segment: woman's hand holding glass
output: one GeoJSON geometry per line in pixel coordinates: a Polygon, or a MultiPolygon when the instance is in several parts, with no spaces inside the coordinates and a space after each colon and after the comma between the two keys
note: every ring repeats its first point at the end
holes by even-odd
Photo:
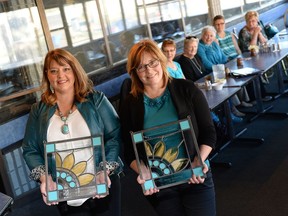
{"type": "MultiPolygon", "coordinates": [[[[112,187],[111,186],[111,181],[109,177],[109,171],[106,171],[106,175],[104,171],[101,171],[97,173],[95,177],[96,179],[96,183],[99,184],[105,184],[106,177],[107,179],[108,188],[112,187]]],[[[98,198],[98,199],[103,198],[107,196],[107,194],[103,195],[95,195],[93,198],[93,199],[98,198]]]]}
{"type": "Polygon", "coordinates": [[[52,175],[48,175],[48,179],[46,181],[46,176],[44,175],[42,175],[40,179],[41,184],[40,185],[40,189],[42,196],[43,200],[45,203],[45,204],[50,206],[52,205],[56,205],[59,203],[57,202],[48,203],[47,201],[47,197],[46,184],[48,184],[48,190],[51,191],[56,190],[56,184],[53,180],[51,176],[52,175]]]}
{"type": "MultiPolygon", "coordinates": [[[[142,163],[141,164],[139,168],[141,169],[141,176],[139,175],[138,174],[137,181],[142,187],[143,188],[144,188],[144,184],[147,179],[151,179],[152,178],[150,170],[147,166],[142,163]]],[[[159,192],[159,189],[158,189],[154,187],[155,188],[150,188],[149,190],[145,190],[144,195],[151,195],[155,193],[159,192]]]]}
{"type": "MultiPolygon", "coordinates": [[[[202,163],[200,163],[199,159],[196,157],[195,157],[192,163],[192,167],[194,168],[198,167],[202,167],[203,166],[202,170],[203,174],[206,174],[209,170],[209,169],[206,163],[202,161],[202,163]]],[[[189,179],[188,183],[191,184],[200,184],[204,182],[205,180],[205,178],[200,176],[196,176],[194,173],[190,179],[189,179]]]]}

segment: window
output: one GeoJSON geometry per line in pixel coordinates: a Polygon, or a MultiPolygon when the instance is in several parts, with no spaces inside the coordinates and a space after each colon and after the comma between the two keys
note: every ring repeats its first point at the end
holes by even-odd
{"type": "Polygon", "coordinates": [[[79,4],[68,5],[64,5],[65,17],[69,31],[70,36],[72,45],[73,47],[78,46],[82,44],[88,43],[90,41],[87,24],[85,17],[83,6],[81,3],[77,3],[79,4]]]}
{"type": "Polygon", "coordinates": [[[41,83],[42,75],[42,64],[43,58],[47,52],[47,48],[37,8],[32,1],[26,5],[20,5],[15,2],[17,1],[7,1],[6,3],[2,3],[0,9],[0,31],[6,34],[0,34],[0,45],[1,49],[0,56],[0,122],[2,123],[12,118],[16,115],[27,113],[30,109],[31,104],[36,101],[38,95],[34,93],[41,83]]]}
{"type": "Polygon", "coordinates": [[[66,34],[64,30],[64,25],[61,16],[60,9],[58,8],[53,8],[51,9],[47,9],[45,12],[50,31],[51,31],[51,35],[53,42],[55,48],[60,48],[68,46],[66,34]]]}

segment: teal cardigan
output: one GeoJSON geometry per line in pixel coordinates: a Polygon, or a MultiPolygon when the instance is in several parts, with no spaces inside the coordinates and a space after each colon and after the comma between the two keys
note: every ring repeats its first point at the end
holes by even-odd
{"type": "MultiPolygon", "coordinates": [[[[86,101],[81,103],[77,102],[75,104],[86,122],[92,136],[99,135],[103,135],[105,148],[106,160],[108,162],[118,162],[121,167],[122,165],[119,156],[121,142],[120,133],[120,124],[118,116],[113,107],[105,95],[101,92],[96,92],[88,95],[86,101]]],[[[47,140],[47,131],[50,119],[55,112],[57,106],[50,106],[40,101],[32,106],[27,124],[22,146],[24,158],[30,170],[36,169],[45,164],[44,157],[44,144],[47,140]]],[[[97,152],[96,156],[100,156],[97,152]]]]}

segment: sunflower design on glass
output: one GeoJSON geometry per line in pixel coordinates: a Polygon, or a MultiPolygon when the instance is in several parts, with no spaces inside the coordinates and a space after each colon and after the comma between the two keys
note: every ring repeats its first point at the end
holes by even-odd
{"type": "Polygon", "coordinates": [[[153,178],[157,178],[163,176],[172,174],[180,171],[186,168],[189,163],[189,159],[187,158],[179,158],[177,159],[179,152],[179,148],[184,141],[184,140],[181,141],[178,146],[177,146],[170,148],[166,151],[166,147],[164,141],[160,140],[152,147],[150,143],[146,141],[144,141],[145,149],[147,155],[153,178]]]}
{"type": "Polygon", "coordinates": [[[59,153],[56,153],[56,173],[58,181],[57,188],[58,186],[58,190],[61,190],[69,188],[76,188],[80,186],[84,186],[87,185],[92,182],[94,178],[94,174],[89,173],[85,173],[86,167],[87,169],[87,164],[89,160],[85,161],[81,161],[75,164],[75,157],[73,152],[69,154],[62,160],[62,159],[59,153]]]}

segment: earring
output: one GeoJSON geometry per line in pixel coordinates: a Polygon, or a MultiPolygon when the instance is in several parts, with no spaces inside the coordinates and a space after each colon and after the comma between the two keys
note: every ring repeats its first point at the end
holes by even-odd
{"type": "Polygon", "coordinates": [[[52,93],[53,95],[54,93],[55,92],[53,87],[50,85],[50,90],[52,93]]]}

